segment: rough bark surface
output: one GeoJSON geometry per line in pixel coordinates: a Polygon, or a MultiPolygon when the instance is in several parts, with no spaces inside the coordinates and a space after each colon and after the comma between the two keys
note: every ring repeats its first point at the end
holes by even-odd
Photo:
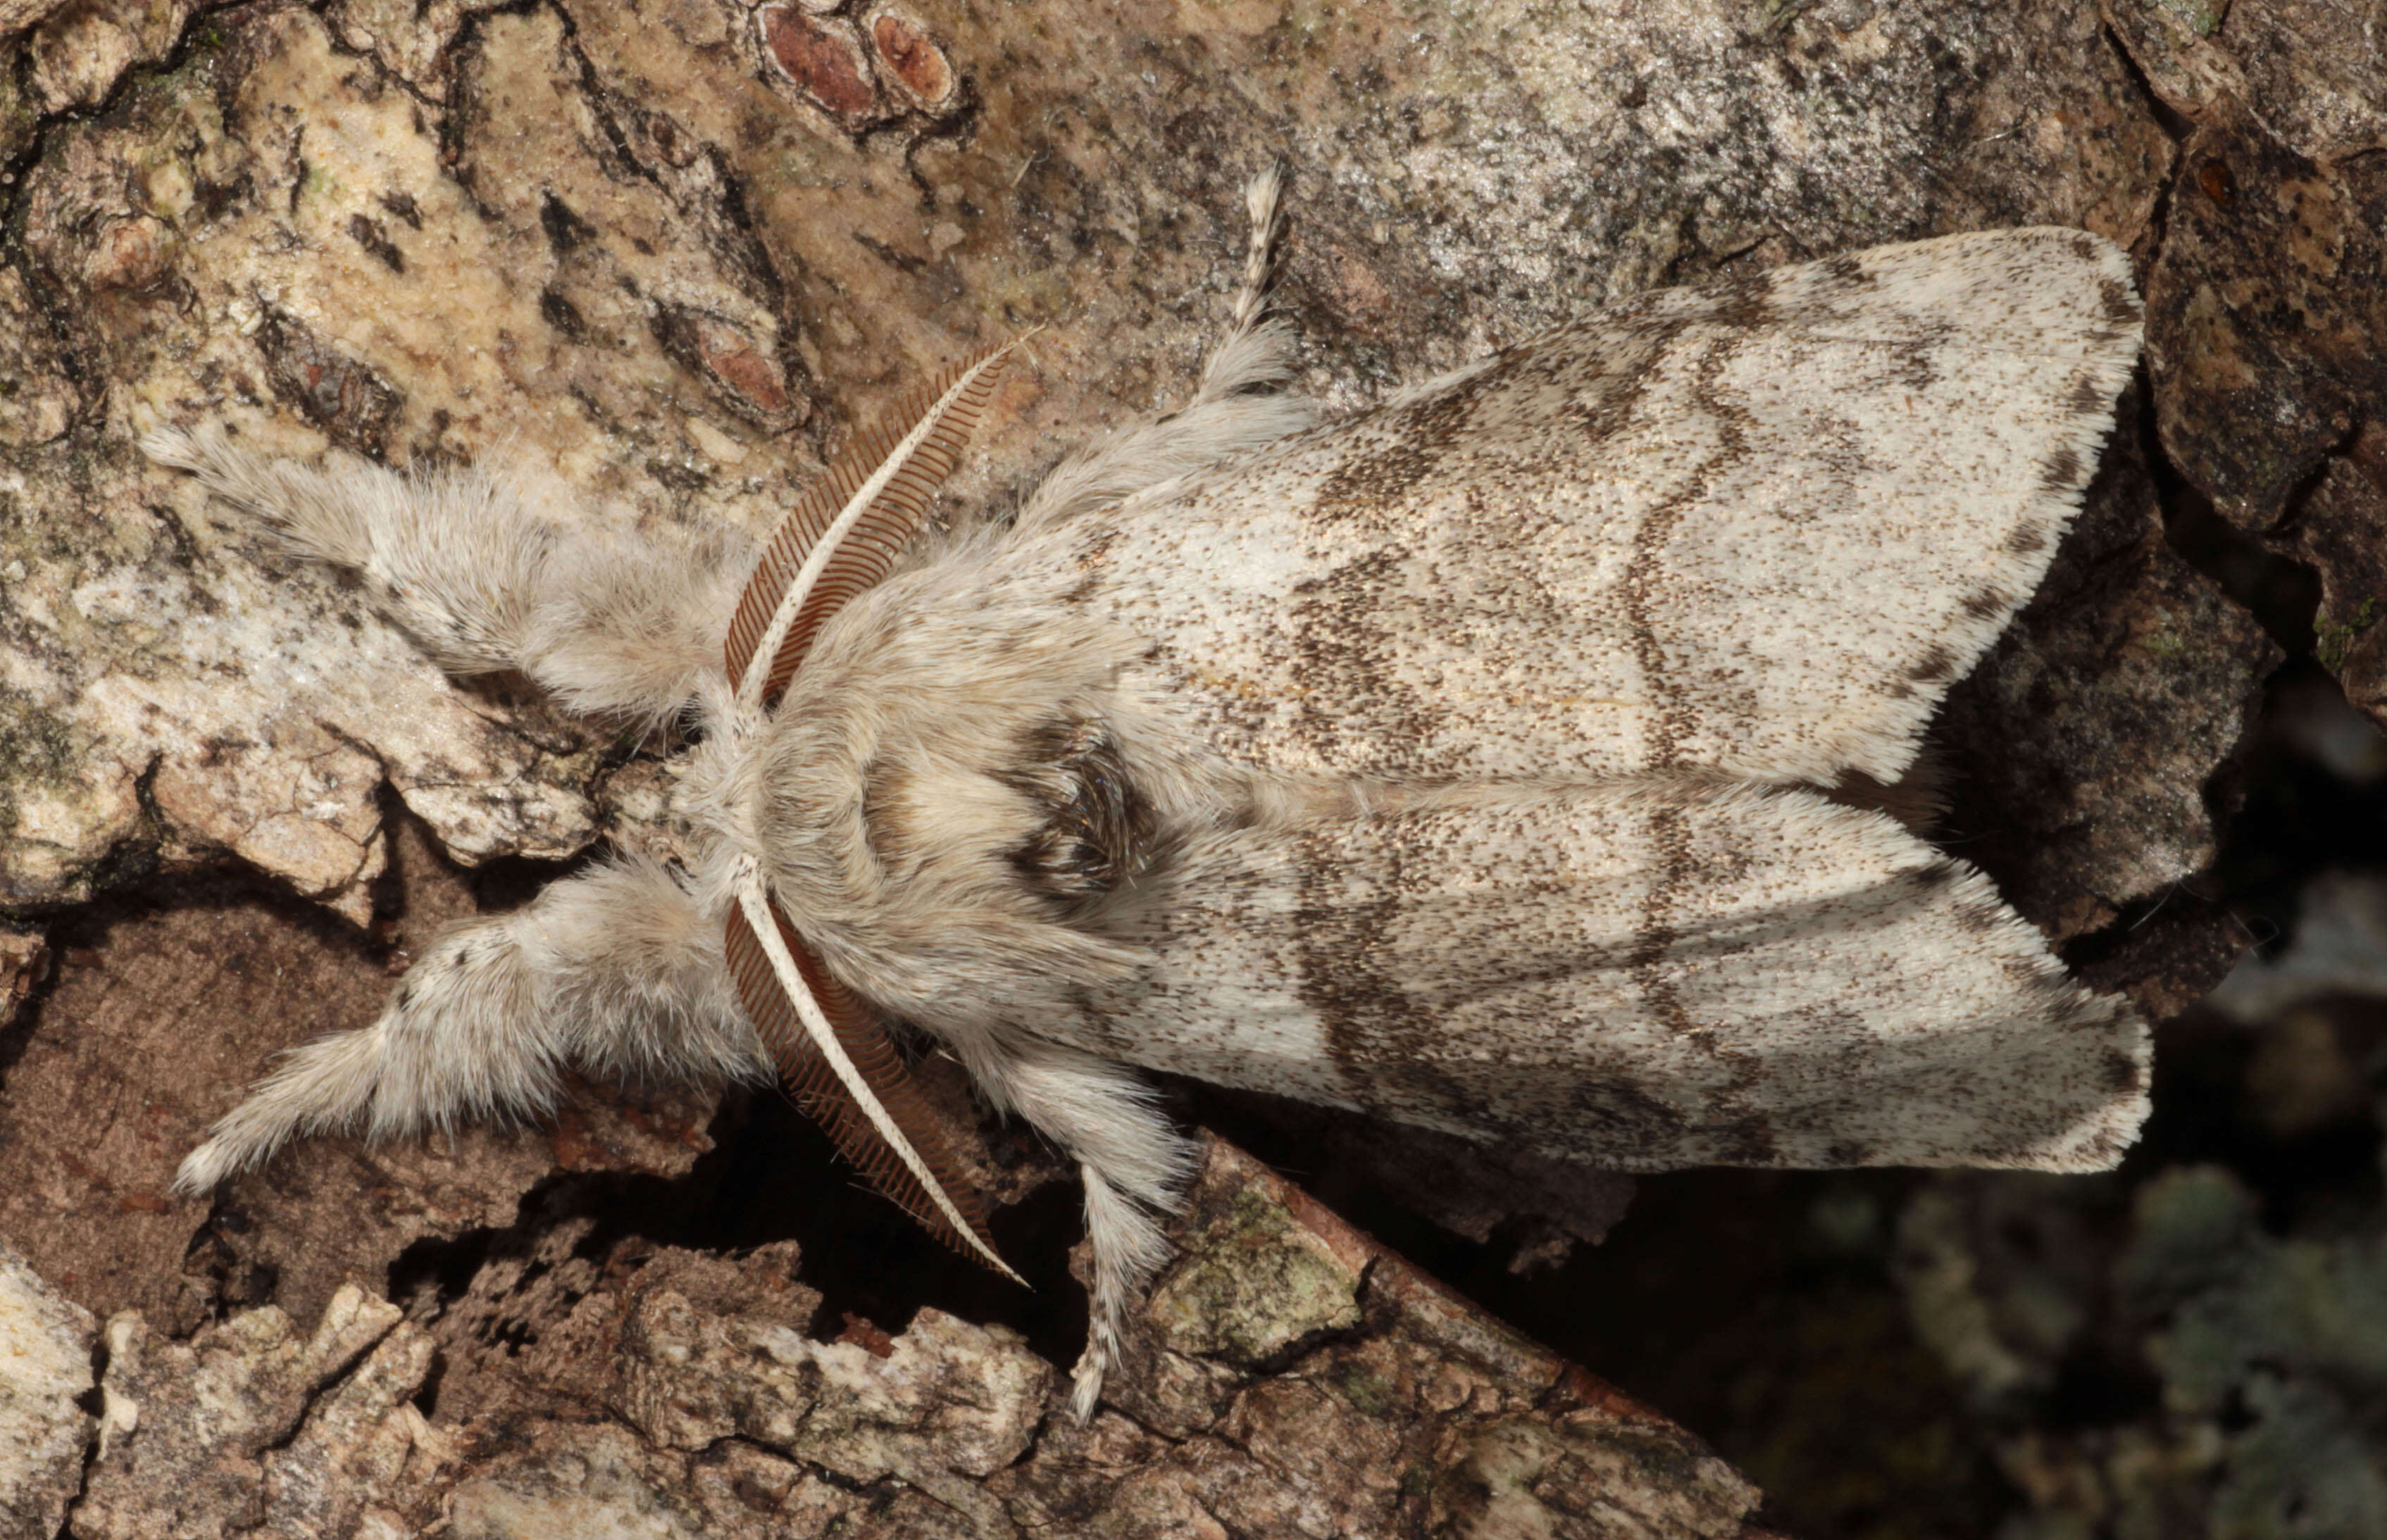
{"type": "Polygon", "coordinates": [[[48,1535],[57,1532],[80,1485],[93,1420],[79,1404],[92,1387],[93,1318],[88,1311],[64,1298],[12,1250],[0,1243],[0,1523],[9,1534],[48,1535]]]}
{"type": "MultiPolygon", "coordinates": [[[[2191,503],[2240,556],[2269,549],[2318,572],[2320,661],[2387,724],[2387,438],[2382,437],[2387,29],[2329,4],[1743,4],[1143,3],[327,0],[325,4],[0,0],[0,1332],[51,1367],[0,1386],[0,1523],[23,1535],[409,1533],[1267,1534],[1738,1534],[1756,1494],[1689,1438],[1443,1293],[1228,1146],[1217,1145],[1116,1405],[1087,1430],[1055,1415],[1055,1368],[1083,1321],[1060,1260],[1073,1199],[1050,1155],[1014,1130],[980,1128],[972,1153],[1040,1289],[1031,1304],[939,1256],[861,1198],[770,1103],[589,1086],[556,1124],[373,1150],[318,1141],[205,1204],[165,1194],[174,1163],[282,1046],[370,1019],[407,955],[448,918],[513,901],[655,793],[656,762],[495,682],[452,683],[333,581],[252,550],[132,446],[151,423],[220,420],[272,451],[432,461],[514,452],[554,464],[603,519],[767,526],[848,435],[928,371],[991,339],[1046,327],[955,492],[999,495],[1105,424],[1185,390],[1237,270],[1243,179],[1279,158],[1295,174],[1285,300],[1306,330],[1310,388],[1348,406],[1637,289],[1902,238],[2023,222],[2085,225],[2135,254],[2150,297],[2149,380],[2048,586],[1942,722],[1953,839],[2105,985],[2166,1016],[2209,989],[2242,943],[2192,882],[2213,861],[2229,762],[2280,649],[2165,519],[2191,503]]],[[[1394,1131],[1198,1096],[1186,1108],[1371,1179],[1450,1227],[1544,1260],[1604,1232],[1628,1191],[1617,1178],[1501,1162],[1394,1131]]]]}
{"type": "MultiPolygon", "coordinates": [[[[456,1535],[1359,1534],[1743,1535],[1758,1493],[1688,1434],[1451,1297],[1246,1156],[1214,1142],[1181,1229],[1185,1253],[1156,1290],[1127,1394],[1087,1427],[1051,1420],[1056,1372],[1014,1332],[925,1309],[895,1335],[858,1320],[831,1341],[799,1329],[818,1306],[792,1242],[729,1260],[670,1248],[605,1272],[552,1329],[505,1365],[512,1399],[462,1423],[427,1420],[413,1403],[430,1381],[438,1344],[389,1303],[344,1284],[308,1333],[276,1305],[235,1312],[177,1342],[131,1310],[107,1322],[98,1445],[73,1513],[75,1534],[120,1540],[271,1534],[404,1534],[444,1521],[456,1535]]],[[[51,1468],[65,1456],[69,1480],[27,1493],[53,1526],[82,1463],[89,1318],[55,1299],[44,1306],[60,1368],[19,1395],[51,1468]]]]}

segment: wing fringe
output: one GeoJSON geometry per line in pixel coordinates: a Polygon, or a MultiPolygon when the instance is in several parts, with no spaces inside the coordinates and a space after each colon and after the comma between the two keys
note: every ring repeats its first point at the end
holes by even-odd
{"type": "Polygon", "coordinates": [[[884,579],[927,517],[936,490],[949,475],[990,401],[1015,341],[985,349],[926,381],[886,421],[869,429],[792,508],[765,548],[735,612],[724,651],[727,671],[742,695],[767,702],[784,689],[825,621],[852,598],[884,579]],[[757,675],[756,658],[768,649],[768,672],[757,675]]]}
{"type": "Polygon", "coordinates": [[[1018,1281],[996,1254],[988,1230],[984,1196],[968,1180],[892,1041],[871,1009],[827,972],[773,904],[770,909],[779,940],[848,1061],[893,1129],[892,1137],[876,1122],[803,1023],[766,948],[741,904],[729,910],[726,938],[728,965],[740,998],[797,1104],[879,1191],[942,1243],[1018,1281]]]}

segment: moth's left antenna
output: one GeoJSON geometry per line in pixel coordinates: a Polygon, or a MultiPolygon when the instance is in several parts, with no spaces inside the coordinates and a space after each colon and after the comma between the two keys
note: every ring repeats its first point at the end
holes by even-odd
{"type": "Polygon", "coordinates": [[[730,625],[726,663],[741,704],[758,707],[786,687],[821,625],[845,602],[887,576],[904,546],[928,518],[931,499],[951,472],[991,399],[1015,341],[984,351],[927,383],[892,421],[906,424],[900,432],[869,431],[789,512],[761,556],[730,625]]]}
{"type": "Polygon", "coordinates": [[[980,1259],[1008,1278],[1024,1282],[997,1255],[988,1231],[982,1196],[968,1181],[896,1047],[870,1008],[828,974],[771,903],[759,872],[741,881],[726,938],[730,970],[741,1000],[800,1107],[816,1121],[875,1186],[945,1243],[980,1259]]]}

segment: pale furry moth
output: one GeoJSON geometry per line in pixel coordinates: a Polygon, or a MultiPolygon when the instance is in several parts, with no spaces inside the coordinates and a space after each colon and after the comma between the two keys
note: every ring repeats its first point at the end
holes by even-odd
{"type": "Polygon", "coordinates": [[[181,1186],[201,1191],[303,1132],[398,1134],[468,1115],[548,1106],[563,1067],[789,1082],[857,1164],[928,1229],[998,1267],[983,1219],[888,1034],[900,1022],[957,1058],[992,1105],[1027,1118],[1080,1164],[1094,1263],[1092,1328],[1072,1405],[1090,1412],[1189,1166],[1189,1148],[1130,1066],[1182,1072],[1610,1167],[1969,1165],[2080,1171],[2112,1165],[2145,1114],[2146,1033],[2126,1004],[2083,990],[1980,875],[1842,790],[1908,775],[1928,718],[2036,587],[2079,502],[2139,345],[2139,310],[2121,253],[2080,231],[2023,228],[1883,247],[1714,287],[1651,293],[1328,424],[1285,391],[1292,339],[1263,304],[1277,201],[1273,174],[1251,188],[1254,242],[1231,326],[1188,403],[1062,463],[1010,517],[918,533],[1007,353],[967,362],[824,481],[761,552],[726,536],[673,553],[546,522],[552,491],[510,473],[303,466],[246,457],[217,433],[158,432],[146,448],[248,511],[291,549],[360,573],[383,609],[454,671],[521,670],[579,712],[701,725],[680,784],[684,868],[624,854],[437,940],[373,1026],[299,1047],[183,1164],[181,1186]]]}

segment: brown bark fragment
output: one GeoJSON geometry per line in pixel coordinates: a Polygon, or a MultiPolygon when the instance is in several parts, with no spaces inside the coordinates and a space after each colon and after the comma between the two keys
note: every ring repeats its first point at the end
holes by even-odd
{"type": "Polygon", "coordinates": [[[2186,476],[2239,528],[2261,533],[2280,523],[2291,497],[2363,421],[2380,417],[2387,404],[2387,368],[2375,341],[2387,328],[2387,173],[2365,163],[2335,165],[2312,161],[2285,146],[2252,120],[2231,119],[2203,127],[2182,148],[2188,176],[2176,190],[2164,252],[2147,279],[2149,364],[2164,449],[2186,476]]]}
{"type": "MultiPolygon", "coordinates": [[[[1940,715],[1939,735],[1967,767],[1948,784],[1951,806],[1941,828],[1969,858],[1987,868],[2020,912],[2061,938],[2110,926],[2122,906],[2161,895],[2211,865],[2219,837],[2199,788],[2247,732],[2264,683],[2283,655],[2251,616],[2166,547],[2144,457],[2127,435],[2116,436],[2057,568],[1973,675],[1957,687],[1940,715]]],[[[2175,988],[2193,997],[2216,982],[2229,957],[2176,958],[2187,974],[2175,988]]],[[[2134,985],[2165,976],[2151,956],[2145,972],[2115,981],[2134,985]]]]}
{"type": "Polygon", "coordinates": [[[944,52],[918,20],[900,10],[883,7],[870,18],[867,30],[875,51],[888,75],[920,107],[932,111],[949,106],[956,93],[957,78],[944,52]]]}
{"type": "Polygon", "coordinates": [[[865,118],[878,107],[878,95],[861,45],[850,24],[840,18],[815,18],[792,4],[761,6],[755,16],[767,53],[781,73],[821,107],[843,117],[865,118]]]}
{"type": "Polygon", "coordinates": [[[2378,624],[2387,617],[2387,417],[2367,421],[2343,453],[2330,457],[2279,542],[2315,568],[2320,581],[2320,602],[2314,619],[2317,661],[2337,677],[2351,704],[2387,729],[2387,630],[2378,624]]]}
{"type": "Polygon", "coordinates": [[[2371,9],[2330,0],[2102,0],[2102,12],[2153,89],[2171,108],[2200,122],[2254,107],[2271,132],[2301,154],[2323,159],[2340,158],[2387,144],[2387,42],[2371,9]]]}

